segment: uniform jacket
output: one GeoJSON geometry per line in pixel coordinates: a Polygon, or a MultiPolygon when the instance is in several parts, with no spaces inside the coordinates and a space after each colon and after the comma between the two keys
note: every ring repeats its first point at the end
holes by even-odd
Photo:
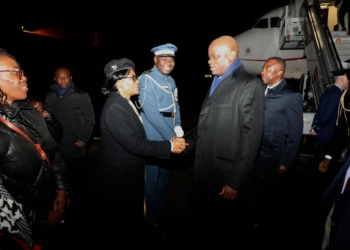
{"type": "Polygon", "coordinates": [[[4,187],[12,196],[15,200],[23,205],[25,216],[35,238],[37,239],[40,233],[43,228],[43,224],[47,218],[49,209],[52,209],[56,191],[59,190],[69,190],[67,171],[66,166],[62,160],[59,153],[59,148],[57,144],[50,135],[43,117],[39,112],[23,102],[15,102],[12,107],[4,106],[5,111],[0,111],[0,115],[20,128],[30,137],[33,142],[40,144],[50,161],[50,166],[42,159],[34,145],[23,136],[6,125],[0,121],[0,175],[4,187]]]}
{"type": "Polygon", "coordinates": [[[258,157],[256,163],[256,167],[255,172],[258,177],[267,178],[277,178],[282,176],[276,173],[276,169],[281,165],[291,168],[300,146],[303,128],[303,103],[301,94],[288,85],[284,79],[276,86],[272,89],[272,93],[265,96],[265,114],[263,135],[258,157]]]}
{"type": "Polygon", "coordinates": [[[119,219],[124,219],[142,213],[144,192],[144,180],[145,156],[151,156],[162,159],[169,159],[171,152],[171,145],[169,141],[151,141],[147,140],[146,133],[138,116],[125,98],[114,91],[107,100],[102,111],[100,123],[100,145],[97,163],[95,170],[97,181],[97,188],[101,191],[99,195],[101,200],[104,200],[103,211],[112,211],[119,219]],[[110,201],[110,206],[105,203],[110,201]]]}
{"type": "Polygon", "coordinates": [[[63,94],[64,95],[60,97],[56,88],[56,84],[51,85],[51,91],[47,94],[44,107],[47,111],[52,112],[57,119],[61,124],[63,128],[63,136],[60,144],[62,157],[66,160],[84,158],[86,147],[80,148],[74,144],[79,140],[80,140],[87,144],[91,136],[95,122],[94,112],[90,97],[87,93],[76,87],[72,81],[72,83],[68,91],[63,94]]]}
{"type": "Polygon", "coordinates": [[[184,136],[189,145],[186,149],[187,152],[195,147],[195,155],[194,194],[198,203],[198,208],[202,210],[208,210],[216,206],[215,202],[211,202],[217,198],[224,184],[225,184],[238,191],[242,191],[251,172],[258,149],[263,127],[264,109],[264,98],[263,85],[259,79],[246,71],[242,65],[236,69],[222,81],[211,96],[209,98],[209,90],[203,102],[199,117],[198,125],[184,136]]]}
{"type": "Polygon", "coordinates": [[[344,178],[348,169],[350,165],[350,157],[348,159],[342,168],[331,183],[324,193],[323,197],[322,206],[322,222],[320,228],[324,230],[326,218],[333,205],[335,204],[332,216],[331,230],[330,235],[330,249],[343,250],[350,249],[350,190],[345,191],[341,194],[344,182],[344,178]]]}
{"type": "Polygon", "coordinates": [[[318,108],[315,114],[312,125],[313,130],[317,133],[316,137],[318,141],[326,142],[330,142],[332,138],[336,126],[336,122],[338,114],[338,109],[340,98],[342,94],[341,89],[337,86],[333,85],[325,91],[321,96],[318,108]]]}
{"type": "MultiPolygon", "coordinates": [[[[350,123],[350,112],[343,109],[341,104],[339,108],[338,116],[335,131],[332,138],[330,143],[326,151],[326,155],[332,156],[332,160],[334,156],[334,158],[338,158],[341,154],[348,144],[349,136],[350,136],[349,132],[350,128],[349,121],[350,123]]],[[[344,97],[344,101],[345,109],[349,110],[350,108],[350,91],[347,90],[347,91],[343,93],[344,97]]]]}
{"type": "Polygon", "coordinates": [[[181,126],[180,109],[177,99],[178,98],[177,89],[174,79],[169,75],[163,75],[155,65],[151,70],[143,73],[140,77],[140,89],[139,98],[141,105],[141,115],[143,119],[143,124],[148,138],[154,140],[169,140],[176,135],[174,131],[174,126],[181,126]],[[175,119],[170,116],[171,112],[175,114],[175,119]],[[161,113],[167,113],[169,116],[165,116],[161,113]]]}

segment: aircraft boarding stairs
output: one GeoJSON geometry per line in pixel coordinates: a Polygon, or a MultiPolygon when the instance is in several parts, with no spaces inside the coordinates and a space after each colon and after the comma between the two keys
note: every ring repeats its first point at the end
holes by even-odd
{"type": "Polygon", "coordinates": [[[318,107],[320,97],[325,90],[334,83],[331,71],[349,67],[350,63],[350,36],[347,36],[345,32],[339,31],[330,32],[327,23],[327,11],[323,8],[322,10],[318,0],[314,0],[312,6],[305,0],[302,5],[297,16],[292,16],[287,5],[282,19],[282,24],[280,42],[280,48],[288,50],[299,49],[303,49],[307,61],[308,71],[301,75],[299,87],[303,95],[304,105],[304,132],[304,144],[307,145],[307,136],[314,114],[318,107]]]}
{"type": "MultiPolygon", "coordinates": [[[[312,99],[317,110],[320,97],[325,90],[333,84],[333,76],[331,71],[349,67],[350,57],[350,37],[344,31],[330,31],[328,21],[329,16],[325,14],[328,13],[325,9],[321,9],[321,7],[317,0],[315,0],[312,5],[308,5],[307,1],[305,1],[300,9],[300,16],[305,18],[303,25],[303,39],[305,47],[305,53],[307,60],[309,73],[308,81],[309,88],[312,93],[312,99]]],[[[340,160],[345,160],[349,153],[349,146],[343,150],[340,160]]],[[[332,30],[334,26],[331,25],[332,30]]]]}
{"type": "MultiPolygon", "coordinates": [[[[303,49],[308,65],[308,72],[302,75],[304,85],[307,83],[312,87],[308,88],[311,92],[313,105],[317,110],[320,96],[333,82],[331,71],[350,67],[350,37],[343,31],[336,31],[330,32],[327,23],[327,19],[325,8],[321,9],[319,2],[326,2],[322,0],[318,1],[314,0],[311,5],[305,0],[300,8],[299,13],[292,15],[292,7],[287,5],[280,22],[282,22],[280,40],[280,49],[289,50],[298,50],[303,49]]],[[[305,86],[300,89],[306,90],[305,86]]],[[[306,94],[304,99],[308,99],[306,94]]]]}

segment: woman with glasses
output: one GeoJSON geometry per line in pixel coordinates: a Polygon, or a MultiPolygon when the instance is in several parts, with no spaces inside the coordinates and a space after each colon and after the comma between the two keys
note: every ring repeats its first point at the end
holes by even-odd
{"type": "MultiPolygon", "coordinates": [[[[181,153],[185,146],[184,138],[174,138],[170,141],[151,141],[147,140],[139,112],[131,101],[131,97],[139,94],[139,81],[136,75],[134,63],[127,58],[109,61],[103,70],[106,76],[105,87],[101,90],[108,98],[103,108],[100,120],[100,147],[94,175],[94,187],[97,193],[94,197],[98,197],[95,204],[98,208],[93,210],[97,218],[89,221],[97,222],[96,228],[109,228],[109,230],[98,230],[100,235],[97,239],[104,238],[102,242],[108,246],[116,242],[131,249],[142,244],[144,185],[145,155],[164,159],[168,159],[172,153],[181,153]]],[[[101,240],[97,242],[102,250],[101,240]]]]}
{"type": "Polygon", "coordinates": [[[29,101],[26,101],[28,89],[27,78],[23,73],[14,57],[0,47],[0,249],[34,249],[40,249],[40,236],[45,226],[58,225],[64,217],[63,213],[67,205],[66,191],[69,189],[66,168],[60,157],[57,145],[51,136],[44,120],[40,113],[30,105],[29,101]]]}

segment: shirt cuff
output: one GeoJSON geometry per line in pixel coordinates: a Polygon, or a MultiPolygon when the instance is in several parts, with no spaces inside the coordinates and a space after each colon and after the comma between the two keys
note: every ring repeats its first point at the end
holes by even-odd
{"type": "Polygon", "coordinates": [[[172,140],[170,140],[171,146],[171,151],[173,151],[174,143],[173,144],[172,140]]]}

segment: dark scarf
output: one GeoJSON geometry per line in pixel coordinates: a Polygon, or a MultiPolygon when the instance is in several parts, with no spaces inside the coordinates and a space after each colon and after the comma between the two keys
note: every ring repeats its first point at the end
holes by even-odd
{"type": "Polygon", "coordinates": [[[61,88],[56,84],[55,83],[55,87],[57,91],[57,93],[60,95],[58,96],[63,96],[67,91],[71,89],[72,85],[72,82],[71,85],[67,88],[61,88]]]}

